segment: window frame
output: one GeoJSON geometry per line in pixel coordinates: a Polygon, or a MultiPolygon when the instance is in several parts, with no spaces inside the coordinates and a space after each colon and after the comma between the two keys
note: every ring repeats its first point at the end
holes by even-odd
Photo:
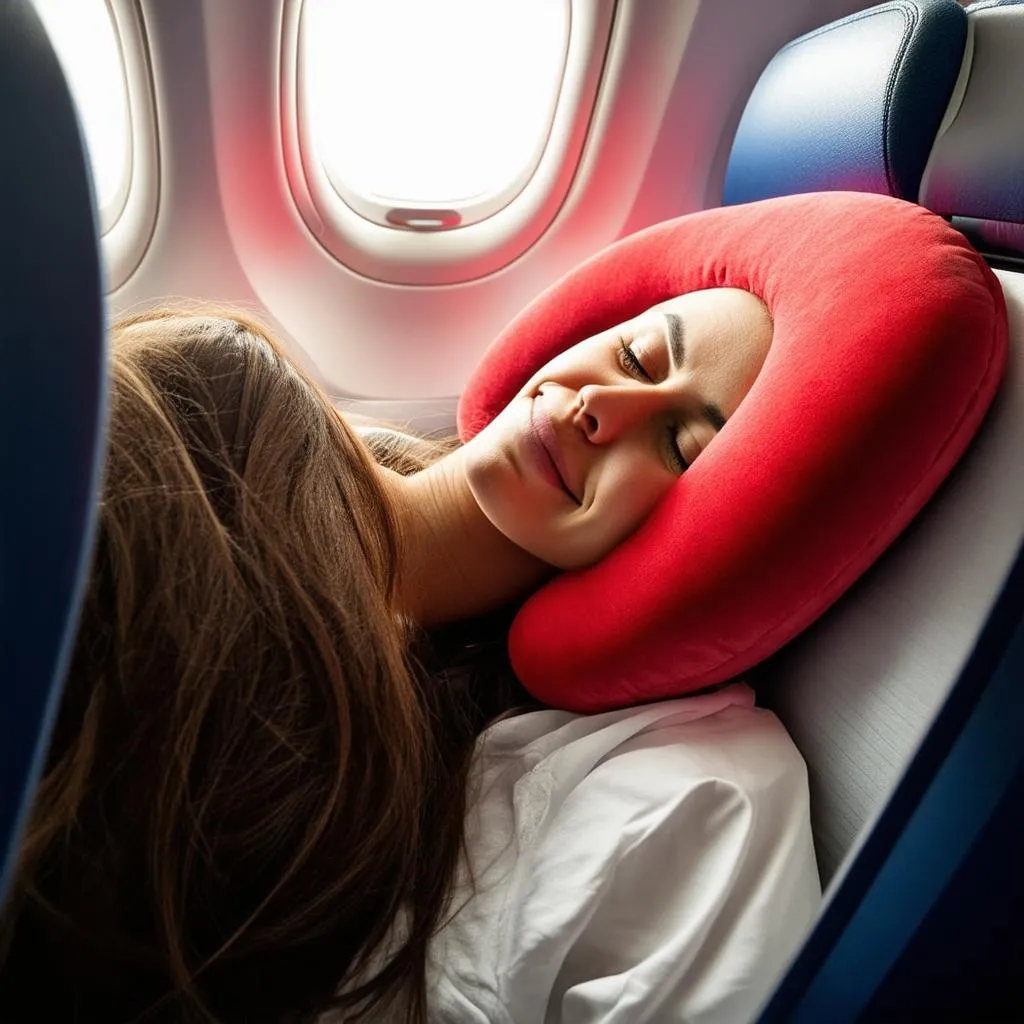
{"type": "Polygon", "coordinates": [[[125,156],[126,168],[121,180],[120,186],[111,203],[105,206],[100,205],[97,197],[101,236],[107,235],[113,228],[124,212],[131,189],[132,176],[134,163],[134,127],[132,123],[132,108],[124,46],[121,33],[113,7],[115,0],[106,0],[107,12],[113,34],[116,51],[120,62],[121,76],[124,89],[127,121],[127,152],[125,156]]]}
{"type": "Polygon", "coordinates": [[[366,277],[389,283],[420,285],[452,284],[472,280],[497,271],[538,241],[557,215],[567,195],[582,157],[612,33],[616,0],[569,0],[569,32],[562,78],[545,143],[529,176],[501,194],[501,202],[470,223],[448,224],[444,230],[418,230],[402,223],[381,223],[361,213],[336,190],[312,147],[307,105],[302,98],[306,82],[301,73],[301,20],[304,0],[285,0],[281,22],[280,119],[285,177],[299,217],[319,244],[340,263],[366,277]]]}
{"type": "Polygon", "coordinates": [[[159,150],[153,80],[149,50],[142,11],[138,0],[105,0],[121,57],[127,97],[129,125],[129,167],[116,212],[110,207],[100,211],[100,230],[107,275],[107,291],[111,292],[122,286],[138,267],[150,243],[155,227],[160,188],[159,150]]]}

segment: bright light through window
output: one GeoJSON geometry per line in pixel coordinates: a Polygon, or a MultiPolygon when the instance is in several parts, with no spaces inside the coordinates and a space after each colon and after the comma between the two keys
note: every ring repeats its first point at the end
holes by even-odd
{"type": "Polygon", "coordinates": [[[126,195],[131,164],[129,108],[122,57],[112,17],[104,0],[33,0],[63,67],[78,108],[91,157],[97,201],[105,222],[116,219],[126,195]]]}
{"type": "Polygon", "coordinates": [[[477,198],[518,191],[531,174],[544,148],[564,70],[569,30],[569,0],[306,0],[303,9],[303,61],[310,130],[315,151],[332,183],[343,196],[350,190],[387,204],[458,208],[477,198]]]}

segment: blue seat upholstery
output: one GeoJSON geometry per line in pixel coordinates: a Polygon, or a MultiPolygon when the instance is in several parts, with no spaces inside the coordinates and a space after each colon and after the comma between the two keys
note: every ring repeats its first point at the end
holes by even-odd
{"type": "Polygon", "coordinates": [[[748,101],[734,140],[722,195],[727,205],[794,193],[837,190],[874,192],[916,201],[924,168],[959,74],[967,37],[967,16],[956,0],[893,0],[825,26],[785,45],[766,67],[748,101]]]}
{"type": "Polygon", "coordinates": [[[58,61],[29,0],[0,0],[0,411],[0,823],[0,900],[7,891],[21,827],[42,765],[67,666],[91,550],[100,467],[105,401],[105,352],[101,263],[89,163],[74,105],[58,61]]]}

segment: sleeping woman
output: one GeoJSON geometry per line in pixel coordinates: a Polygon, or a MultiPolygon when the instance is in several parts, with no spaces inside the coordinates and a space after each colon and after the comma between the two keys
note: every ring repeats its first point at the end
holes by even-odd
{"type": "Polygon", "coordinates": [[[939,216],[887,197],[831,192],[703,212],[650,228],[601,252],[538,298],[489,352],[463,397],[473,415],[464,444],[431,461],[352,427],[259,325],[241,316],[151,313],[113,327],[107,460],[92,569],[57,722],[0,927],[0,1019],[6,1022],[285,1022],[363,1020],[473,1022],[734,1022],[750,1019],[810,923],[820,897],[810,836],[805,766],[780,725],[740,683],[680,700],[654,700],[728,681],[777,649],[831,604],[910,522],[966,449],[997,389],[1006,356],[1006,312],[998,282],[975,251],[939,216]],[[508,664],[532,695],[595,715],[533,709],[508,664]],[[514,608],[507,646],[488,641],[514,608]]]}
{"type": "MultiPolygon", "coordinates": [[[[743,291],[724,289],[684,295],[570,349],[541,369],[488,429],[420,471],[406,476],[376,463],[354,430],[257,324],[242,317],[155,313],[122,320],[113,328],[108,455],[92,574],[54,736],[2,924],[0,1014],[6,1021],[307,1021],[334,1004],[339,1018],[491,1020],[504,994],[485,975],[514,968],[497,955],[474,975],[465,957],[446,982],[433,966],[467,895],[465,872],[484,870],[500,827],[465,851],[468,808],[497,812],[480,794],[503,774],[473,752],[489,718],[523,701],[453,686],[451,673],[424,671],[423,631],[501,609],[562,568],[595,562],[634,530],[668,487],[708,448],[757,375],[771,341],[772,323],[761,301],[743,291]],[[675,333],[686,322],[685,355],[675,333]]],[[[525,743],[571,749],[603,729],[599,718],[574,731],[564,712],[508,720],[498,742],[504,762],[525,743]]],[[[683,709],[652,713],[623,733],[657,735],[660,720],[685,730],[683,709]]],[[[766,741],[780,750],[799,798],[802,766],[780,731],[766,741]]],[[[670,873],[664,847],[647,851],[631,870],[670,873]]],[[[633,886],[643,928],[657,934],[650,898],[633,886]]],[[[586,951],[578,948],[572,978],[587,972],[586,951]]],[[[476,903],[461,908],[480,927],[476,903]]],[[[532,1008],[507,1018],[534,1020],[532,1008]]]]}

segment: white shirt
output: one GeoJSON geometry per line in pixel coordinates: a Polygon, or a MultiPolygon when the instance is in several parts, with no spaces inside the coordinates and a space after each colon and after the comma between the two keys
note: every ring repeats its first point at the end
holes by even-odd
{"type": "Polygon", "coordinates": [[[713,693],[585,717],[557,711],[534,711],[493,725],[480,739],[467,820],[467,859],[457,880],[452,917],[433,942],[428,968],[430,1020],[450,1024],[740,1024],[752,1020],[808,931],[820,904],[820,887],[812,848],[805,764],[774,714],[754,706],[752,690],[738,683],[713,693]]]}

